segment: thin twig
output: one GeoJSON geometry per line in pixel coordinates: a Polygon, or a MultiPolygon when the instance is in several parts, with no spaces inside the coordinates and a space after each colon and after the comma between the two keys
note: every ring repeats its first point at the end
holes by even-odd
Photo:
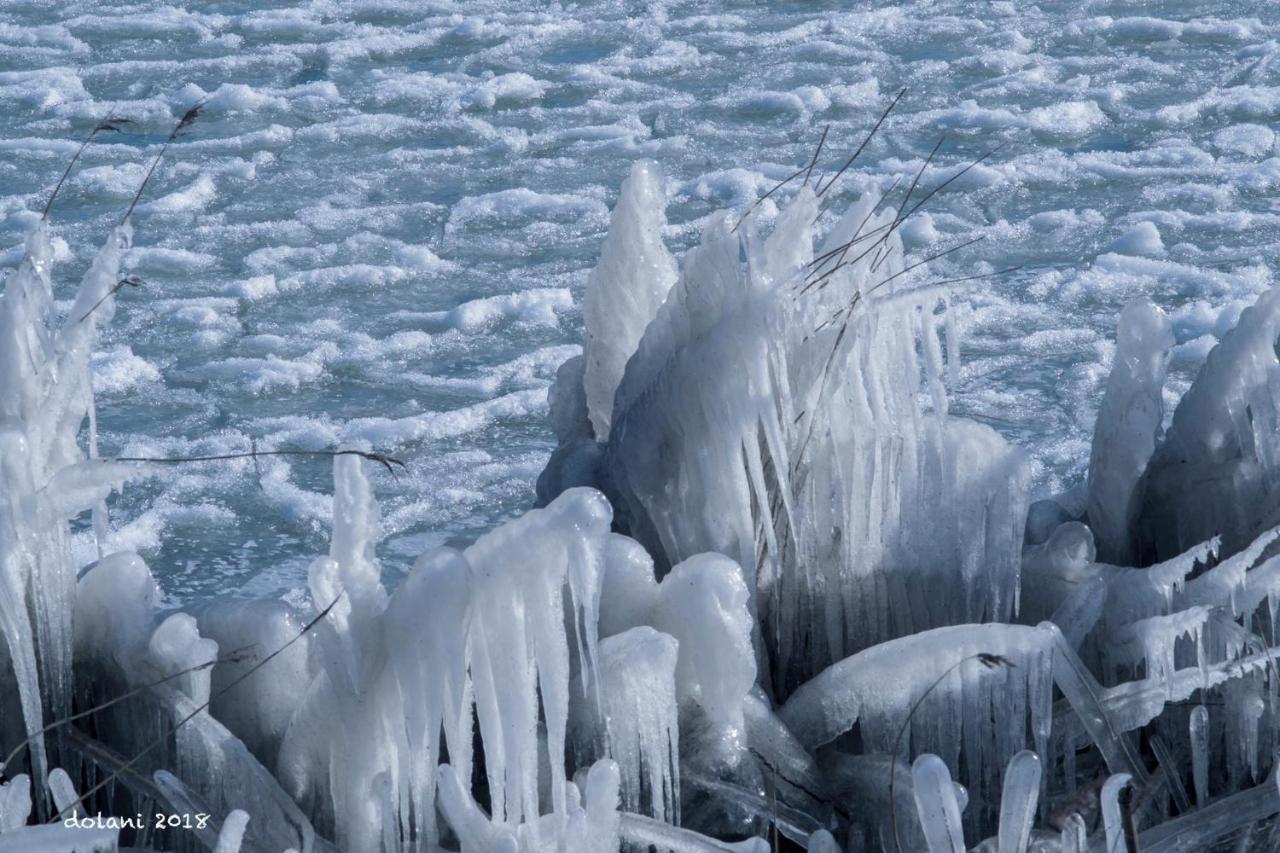
{"type": "Polygon", "coordinates": [[[252,659],[248,652],[249,646],[232,651],[228,656],[211,660],[170,674],[155,681],[139,686],[90,708],[52,722],[28,736],[16,746],[5,758],[0,768],[0,772],[7,771],[19,754],[37,738],[80,719],[111,707],[150,689],[185,675],[207,669],[222,663],[240,663],[252,659]]]}
{"type": "Polygon", "coordinates": [[[128,220],[142,195],[156,169],[170,146],[182,132],[192,125],[198,119],[205,104],[205,99],[202,98],[184,113],[167,138],[147,172],[142,183],[131,202],[121,222],[128,220]]]}
{"type": "Polygon", "coordinates": [[[884,285],[905,274],[923,265],[973,245],[985,239],[985,234],[929,256],[916,262],[881,280],[866,291],[868,296],[884,285]]]}
{"type": "Polygon", "coordinates": [[[802,187],[807,185],[821,152],[830,129],[830,125],[824,126],[824,128],[818,144],[811,160],[805,174],[805,178],[802,183],[802,187]]]}
{"type": "Polygon", "coordinates": [[[111,462],[172,464],[207,462],[252,458],[256,459],[263,456],[317,456],[330,458],[345,455],[354,455],[381,464],[395,477],[396,473],[393,464],[408,472],[408,465],[401,460],[381,453],[356,450],[339,450],[335,451],[321,450],[316,451],[295,449],[269,450],[264,451],[256,449],[246,452],[201,456],[179,457],[126,457],[104,458],[100,461],[111,462]]]}
{"type": "Polygon", "coordinates": [[[59,179],[46,203],[41,216],[41,220],[47,220],[53,203],[71,172],[86,149],[100,132],[121,132],[121,124],[133,124],[132,120],[115,116],[109,110],[106,118],[97,123],[81,144],[59,179]]]}
{"type": "Polygon", "coordinates": [[[904,87],[891,101],[863,141],[846,162],[823,188],[817,188],[817,195],[820,197],[828,191],[853,163],[866,147],[892,111],[908,90],[904,87]]]}
{"type": "MultiPolygon", "coordinates": [[[[892,226],[882,239],[880,244],[886,244],[890,235],[900,225],[906,220],[903,213],[923,175],[945,141],[945,136],[940,138],[922,164],[900,204],[892,226]]],[[[871,265],[871,272],[877,268],[881,258],[871,265]]]]}
{"type": "Polygon", "coordinates": [[[135,275],[130,275],[121,279],[91,307],[71,325],[75,325],[85,320],[110,298],[120,291],[123,287],[128,286],[136,288],[141,286],[145,283],[141,278],[135,275]]]}
{"type": "Polygon", "coordinates": [[[793,180],[806,172],[806,169],[800,169],[773,187],[753,203],[740,217],[731,230],[731,233],[736,231],[742,224],[750,214],[775,192],[793,180]]]}
{"type": "Polygon", "coordinates": [[[903,853],[896,820],[896,804],[894,796],[896,775],[895,771],[897,759],[901,748],[901,740],[915,713],[932,691],[963,664],[972,660],[976,660],[989,669],[1005,666],[1012,668],[1016,666],[1012,661],[1001,655],[979,652],[960,659],[938,676],[912,705],[906,718],[899,728],[889,760],[889,819],[892,829],[896,853],[903,853]]]}

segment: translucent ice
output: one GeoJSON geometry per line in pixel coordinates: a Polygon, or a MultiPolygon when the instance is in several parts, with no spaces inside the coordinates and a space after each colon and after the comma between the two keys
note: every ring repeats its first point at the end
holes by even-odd
{"type": "Polygon", "coordinates": [[[1118,565],[1130,565],[1136,556],[1133,532],[1141,507],[1142,496],[1138,491],[1139,483],[1163,430],[1162,397],[1169,349],[1173,344],[1172,326],[1159,308],[1148,302],[1135,302],[1126,307],[1119,318],[1115,359],[1098,413],[1089,462],[1089,525],[1097,541],[1099,560],[1118,565]]]}
{"type": "Polygon", "coordinates": [[[650,161],[637,161],[623,184],[610,221],[609,231],[585,294],[583,310],[587,328],[584,350],[586,402],[595,437],[604,442],[609,436],[616,390],[622,379],[626,364],[676,278],[676,266],[663,241],[662,230],[666,223],[665,192],[659,167],[650,161]]]}

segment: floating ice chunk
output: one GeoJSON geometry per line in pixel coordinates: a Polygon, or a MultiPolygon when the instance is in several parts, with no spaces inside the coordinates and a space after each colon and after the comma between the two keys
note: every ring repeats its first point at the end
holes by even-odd
{"type": "Polygon", "coordinates": [[[600,441],[608,440],[616,392],[628,361],[676,279],[676,264],[663,242],[662,231],[666,224],[666,202],[660,169],[650,161],[636,161],[621,189],[598,263],[588,283],[583,307],[586,332],[584,348],[586,401],[595,436],[600,441]]]}
{"type": "Polygon", "coordinates": [[[1095,101],[1069,101],[1036,108],[1029,111],[1026,118],[1027,125],[1036,131],[1055,136],[1083,136],[1095,131],[1109,120],[1095,101]]]}
{"type": "Polygon", "coordinates": [[[1148,221],[1144,221],[1137,224],[1115,240],[1107,247],[1106,251],[1123,255],[1136,255],[1152,257],[1162,257],[1165,253],[1165,248],[1159,231],[1155,223],[1148,221]]]}
{"type": "Polygon", "coordinates": [[[515,105],[538,100],[543,96],[546,90],[546,84],[523,72],[514,72],[496,76],[482,82],[471,88],[460,97],[460,104],[466,108],[492,109],[500,103],[515,105]]]}
{"type": "Polygon", "coordinates": [[[1213,145],[1221,151],[1242,155],[1251,158],[1260,158],[1271,152],[1275,144],[1275,134],[1270,128],[1259,124],[1238,124],[1222,128],[1213,135],[1213,145]]]}
{"type": "Polygon", "coordinates": [[[108,394],[119,394],[133,390],[138,386],[159,381],[162,374],[153,364],[134,354],[129,346],[121,346],[106,352],[95,353],[91,361],[92,380],[95,393],[108,394]]]}
{"type": "Polygon", "coordinates": [[[1142,495],[1138,485],[1160,437],[1163,423],[1163,386],[1173,335],[1170,323],[1159,308],[1148,302],[1134,302],[1125,308],[1118,323],[1116,354],[1096,422],[1089,465],[1089,525],[1097,540],[1099,560],[1119,565],[1131,565],[1135,557],[1134,528],[1141,509],[1142,495]]]}
{"type": "Polygon", "coordinates": [[[193,214],[201,212],[213,202],[217,195],[217,189],[212,177],[208,175],[201,175],[189,185],[152,201],[139,206],[139,209],[154,214],[193,214]]]}

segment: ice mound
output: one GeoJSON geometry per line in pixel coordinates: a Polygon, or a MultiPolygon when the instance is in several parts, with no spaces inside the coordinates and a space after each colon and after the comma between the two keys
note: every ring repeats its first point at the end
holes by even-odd
{"type": "Polygon", "coordinates": [[[810,187],[800,190],[768,236],[757,236],[755,222],[713,217],[660,307],[654,297],[665,289],[666,252],[654,235],[663,217],[661,194],[636,188],[638,170],[618,204],[603,257],[588,289],[586,370],[567,362],[553,391],[553,418],[561,443],[540,485],[544,501],[566,485],[595,481],[611,496],[621,524],[667,566],[705,550],[727,554],[748,568],[748,586],[771,663],[774,689],[784,693],[825,665],[881,641],[938,625],[1011,617],[1018,598],[1019,549],[1029,483],[1024,456],[987,427],[948,415],[946,383],[958,368],[958,333],[948,315],[950,295],[945,289],[907,289],[895,214],[872,195],[859,200],[821,240],[814,230],[818,199],[810,187]],[[920,595],[927,577],[959,579],[957,594],[944,598],[920,595]],[[606,417],[605,346],[612,369],[629,355],[606,417]],[[935,533],[925,542],[910,532],[926,522],[935,533]]]}

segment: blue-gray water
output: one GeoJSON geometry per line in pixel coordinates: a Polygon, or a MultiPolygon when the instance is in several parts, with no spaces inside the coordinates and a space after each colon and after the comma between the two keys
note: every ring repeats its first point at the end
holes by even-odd
{"type": "MultiPolygon", "coordinates": [[[[921,185],[932,188],[961,163],[1003,142],[1005,147],[948,189],[908,230],[908,246],[920,256],[982,235],[984,241],[937,262],[920,280],[1021,266],[1017,273],[969,285],[960,409],[992,424],[1033,453],[1045,491],[1079,480],[1119,307],[1145,295],[1172,312],[1178,337],[1171,396],[1183,390],[1216,334],[1272,279],[1280,169],[1272,128],[1280,111],[1280,7],[1263,2],[779,4],[313,2],[309,4],[198,3],[189,12],[164,3],[24,2],[0,5],[0,251],[16,246],[81,137],[111,109],[138,124],[92,147],[55,207],[64,298],[180,112],[207,94],[206,113],[165,159],[139,213],[132,265],[146,285],[128,292],[96,366],[103,453],[190,455],[270,446],[319,449],[362,438],[408,462],[408,474],[377,477],[387,537],[382,553],[394,570],[432,543],[471,537],[526,507],[552,439],[544,422],[546,383],[580,340],[581,297],[618,185],[635,157],[658,160],[669,179],[672,247],[685,248],[713,209],[747,203],[809,158],[823,126],[831,127],[820,169],[833,170],[901,87],[909,92],[839,195],[841,206],[865,183],[909,182],[940,135],[947,141],[921,185]]],[[[309,559],[325,549],[330,467],[317,459],[168,468],[114,502],[115,546],[139,548],[175,600],[226,591],[275,594],[298,587],[309,559]]]]}

